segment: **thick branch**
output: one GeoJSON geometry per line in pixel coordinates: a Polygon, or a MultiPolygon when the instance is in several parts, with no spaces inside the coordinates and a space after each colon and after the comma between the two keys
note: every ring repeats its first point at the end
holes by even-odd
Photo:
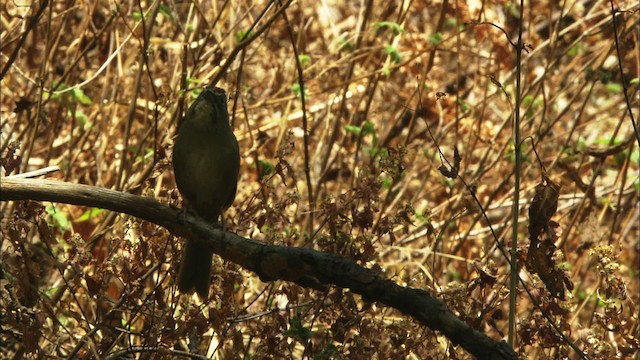
{"type": "Polygon", "coordinates": [[[393,307],[410,316],[430,328],[441,332],[454,343],[459,345],[480,359],[518,359],[515,353],[504,341],[498,342],[473,329],[453,314],[443,303],[422,290],[400,286],[369,269],[360,266],[351,260],[332,254],[324,253],[310,249],[271,245],[222,231],[195,217],[163,204],[154,199],[91,186],[74,184],[57,181],[14,178],[2,178],[0,200],[33,200],[58,202],[102,208],[124,213],[155,223],[178,235],[197,239],[208,246],[218,255],[256,273],[263,281],[282,280],[291,281],[305,287],[324,289],[330,285],[348,289],[363,296],[366,301],[377,302],[393,307]]]}

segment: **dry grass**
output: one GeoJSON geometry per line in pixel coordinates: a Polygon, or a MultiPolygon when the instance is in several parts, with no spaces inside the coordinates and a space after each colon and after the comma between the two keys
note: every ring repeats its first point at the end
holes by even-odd
{"type": "MultiPolygon", "coordinates": [[[[2,157],[5,174],[59,165],[58,179],[139,193],[180,206],[169,159],[178,115],[194,100],[194,91],[218,77],[231,96],[229,107],[243,154],[239,193],[226,218],[230,230],[263,241],[338,253],[379,269],[401,285],[428,289],[473,326],[497,340],[508,335],[509,266],[496,244],[511,244],[514,171],[515,52],[502,30],[482,22],[497,24],[517,42],[517,7],[505,2],[415,2],[403,5],[380,2],[345,4],[329,1],[295,3],[269,23],[279,6],[266,2],[163,3],[51,2],[31,28],[29,21],[41,4],[12,1],[2,4],[2,69],[16,53],[2,80],[2,157]],[[445,158],[452,163],[455,147],[461,153],[460,177],[474,188],[481,209],[460,179],[447,179],[439,170],[445,158]],[[232,50],[263,26],[267,29],[238,53],[232,50]],[[306,103],[303,112],[297,66],[303,68],[306,103]],[[225,72],[220,68],[231,55],[237,55],[225,72]],[[498,241],[494,238],[482,211],[486,213],[498,241]]],[[[211,300],[205,304],[178,294],[174,282],[182,240],[149,223],[118,214],[69,205],[2,202],[2,344],[13,356],[102,358],[147,353],[162,359],[186,350],[227,358],[468,358],[445,338],[391,309],[365,303],[347,290],[335,289],[321,293],[283,282],[263,283],[234,264],[215,259],[211,300]]],[[[558,223],[556,260],[575,285],[563,301],[551,296],[536,274],[520,272],[532,295],[518,291],[516,350],[525,358],[578,358],[551,327],[534,303],[549,313],[568,338],[593,360],[638,357],[639,245],[638,206],[638,145],[628,110],[638,119],[638,2],[620,0],[616,24],[620,54],[616,52],[610,5],[608,1],[570,2],[562,8],[551,0],[525,6],[524,41],[532,46],[523,54],[521,124],[523,149],[518,248],[525,260],[528,246],[528,208],[543,171],[531,144],[551,179],[561,185],[558,209],[551,219],[558,223]]]]}

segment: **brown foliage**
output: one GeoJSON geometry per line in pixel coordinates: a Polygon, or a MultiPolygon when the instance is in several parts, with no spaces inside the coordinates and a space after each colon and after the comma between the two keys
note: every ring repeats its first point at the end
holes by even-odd
{"type": "MultiPolygon", "coordinates": [[[[497,340],[507,335],[509,262],[496,248],[511,241],[514,157],[512,124],[515,105],[515,48],[519,9],[507,2],[411,2],[407,9],[394,2],[346,3],[327,1],[293,3],[282,17],[275,2],[32,2],[3,2],[1,39],[2,77],[0,165],[4,176],[56,165],[62,169],[48,177],[150,196],[179,208],[180,204],[169,161],[177,122],[200,88],[214,81],[231,95],[229,109],[242,152],[242,169],[236,201],[224,216],[227,230],[271,244],[307,247],[344,256],[381,272],[398,284],[428,290],[474,328],[497,340]]],[[[445,338],[389,308],[367,302],[345,289],[310,290],[285,281],[265,283],[235,264],[214,258],[210,297],[204,304],[176,292],[174,279],[183,240],[149,222],[97,209],[62,204],[2,201],[0,297],[3,349],[9,356],[103,358],[149,353],[165,359],[189,352],[226,358],[463,358],[469,356],[445,338]]],[[[521,124],[523,156],[520,219],[530,221],[517,224],[520,260],[530,267],[524,282],[533,296],[518,290],[516,351],[529,358],[567,358],[575,355],[567,344],[571,341],[592,359],[630,358],[638,354],[639,253],[638,200],[638,146],[627,108],[638,118],[637,2],[619,0],[615,23],[621,52],[616,51],[609,2],[579,2],[567,9],[550,0],[527,3],[525,11],[521,124]],[[561,337],[541,312],[548,313],[568,338],[561,337]],[[553,178],[558,188],[539,182],[541,172],[553,178]]]]}

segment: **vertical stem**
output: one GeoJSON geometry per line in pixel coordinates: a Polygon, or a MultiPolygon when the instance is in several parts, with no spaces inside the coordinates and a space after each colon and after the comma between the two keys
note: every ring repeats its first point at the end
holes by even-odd
{"type": "Polygon", "coordinates": [[[519,205],[519,200],[521,157],[520,118],[521,88],[521,58],[523,45],[522,36],[524,5],[524,0],[520,0],[520,14],[518,34],[518,39],[516,51],[516,90],[515,103],[514,126],[513,130],[514,134],[515,160],[515,178],[512,215],[513,215],[512,225],[513,230],[512,237],[512,244],[510,252],[511,265],[509,305],[510,305],[509,321],[508,344],[513,348],[516,331],[516,326],[515,322],[518,272],[517,253],[518,227],[519,205]]]}

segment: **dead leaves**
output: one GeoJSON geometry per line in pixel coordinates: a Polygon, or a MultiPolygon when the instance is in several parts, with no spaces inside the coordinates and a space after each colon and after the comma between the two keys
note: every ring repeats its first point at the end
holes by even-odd
{"type": "MultiPolygon", "coordinates": [[[[531,241],[537,240],[540,233],[544,230],[547,234],[551,233],[550,222],[551,217],[556,213],[560,187],[554,183],[545,175],[544,175],[541,183],[536,186],[535,194],[529,209],[529,228],[528,226],[531,241]]],[[[555,233],[553,236],[549,234],[550,237],[555,237],[555,233]]]]}
{"type": "Polygon", "coordinates": [[[535,194],[529,209],[529,222],[530,246],[528,252],[526,265],[528,269],[539,276],[552,296],[564,300],[565,296],[565,288],[572,290],[573,284],[567,273],[556,264],[556,260],[554,256],[556,249],[554,242],[558,238],[555,230],[559,225],[550,219],[556,214],[558,202],[560,186],[556,184],[544,173],[542,182],[536,186],[535,194]]]}

